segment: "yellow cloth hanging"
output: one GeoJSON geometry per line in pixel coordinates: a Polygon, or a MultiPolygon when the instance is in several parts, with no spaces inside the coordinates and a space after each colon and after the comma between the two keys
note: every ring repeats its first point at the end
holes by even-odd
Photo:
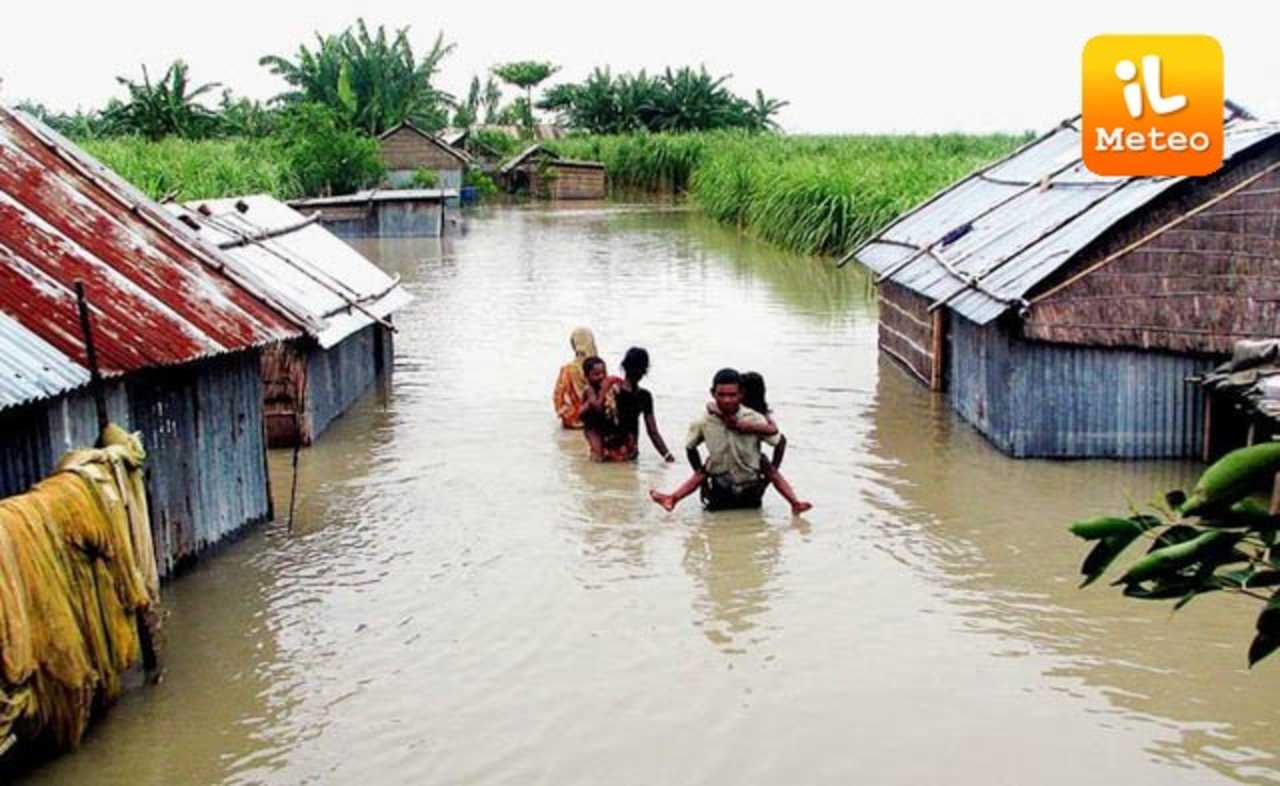
{"type": "Polygon", "coordinates": [[[61,749],[78,745],[94,707],[112,702],[121,692],[121,676],[141,658],[139,619],[153,626],[158,610],[159,582],[141,469],[146,455],[139,438],[113,425],[103,431],[101,449],[73,450],[63,457],[55,473],[24,494],[0,500],[0,744],[13,734],[23,743],[46,737],[61,749]]]}

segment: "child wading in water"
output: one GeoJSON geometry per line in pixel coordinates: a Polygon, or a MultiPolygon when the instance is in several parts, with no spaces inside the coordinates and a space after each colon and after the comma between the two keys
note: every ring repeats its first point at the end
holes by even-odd
{"type": "MultiPolygon", "coordinates": [[[[759,373],[747,372],[740,376],[741,406],[728,413],[721,406],[718,384],[712,386],[717,401],[706,404],[707,416],[717,419],[725,428],[734,433],[755,435],[765,439],[781,440],[783,444],[775,451],[775,461],[771,461],[760,453],[758,469],[765,483],[772,484],[789,503],[795,516],[813,508],[811,503],[800,499],[787,479],[781,475],[776,463],[780,463],[785,444],[776,424],[770,416],[764,379],[759,373]]],[[[708,472],[699,469],[670,494],[663,494],[655,490],[650,491],[651,499],[667,511],[671,511],[683,499],[702,487],[709,477],[708,472]]]]}

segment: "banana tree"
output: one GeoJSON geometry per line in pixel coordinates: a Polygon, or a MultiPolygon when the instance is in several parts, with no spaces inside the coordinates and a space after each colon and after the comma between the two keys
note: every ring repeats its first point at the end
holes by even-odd
{"type": "Polygon", "coordinates": [[[137,81],[121,76],[116,79],[128,91],[128,101],[112,103],[104,113],[115,127],[127,133],[134,133],[156,140],[171,135],[193,138],[200,138],[211,133],[218,121],[215,113],[198,102],[200,97],[220,87],[219,83],[208,83],[193,87],[189,80],[189,69],[184,61],[178,60],[170,65],[159,81],[153,83],[146,66],[142,65],[142,81],[137,81]]]}
{"type": "Polygon", "coordinates": [[[406,27],[389,35],[381,24],[372,33],[362,18],[342,34],[323,36],[317,33],[315,49],[301,45],[294,59],[273,55],[264,56],[259,62],[288,83],[292,89],[277,96],[278,101],[291,104],[309,102],[327,105],[351,126],[373,135],[408,120],[432,131],[447,124],[449,107],[455,103],[453,97],[433,84],[442,62],[455,48],[439,33],[428,53],[420,57],[414,52],[406,27]]]}

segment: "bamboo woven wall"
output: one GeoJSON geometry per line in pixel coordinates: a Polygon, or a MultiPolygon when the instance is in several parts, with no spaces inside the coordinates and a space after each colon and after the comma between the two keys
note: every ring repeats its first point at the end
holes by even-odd
{"type": "Polygon", "coordinates": [[[879,299],[878,341],[880,349],[895,359],[927,386],[931,384],[934,364],[933,350],[934,342],[932,315],[928,312],[929,299],[887,279],[879,285],[879,299]]]}
{"type": "Polygon", "coordinates": [[[549,198],[559,200],[590,199],[604,199],[607,195],[607,179],[606,170],[602,167],[572,165],[550,161],[546,166],[553,176],[545,179],[535,170],[530,172],[530,182],[533,193],[543,195],[549,198]]]}
{"type": "Polygon", "coordinates": [[[1060,343],[1165,350],[1206,354],[1227,354],[1238,339],[1280,335],[1280,170],[1273,171],[1163,233],[1142,242],[1151,233],[1261,173],[1280,159],[1280,142],[1212,177],[1189,180],[1106,234],[1040,289],[1053,294],[1034,304],[1024,327],[1028,337],[1060,343]],[[1053,288],[1135,243],[1140,245],[1055,292],[1053,288]]]}
{"type": "Polygon", "coordinates": [[[414,171],[420,168],[433,170],[454,169],[461,169],[463,165],[458,158],[413,129],[402,128],[379,141],[381,157],[388,170],[407,170],[414,171]]]}

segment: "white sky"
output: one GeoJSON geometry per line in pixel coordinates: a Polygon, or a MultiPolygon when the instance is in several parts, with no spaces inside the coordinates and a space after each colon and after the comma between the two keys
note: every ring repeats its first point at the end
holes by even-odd
{"type": "Polygon", "coordinates": [[[794,0],[773,3],[652,0],[635,3],[544,0],[516,4],[424,2],[420,0],[284,3],[266,1],[69,3],[55,1],[18,3],[5,9],[0,36],[0,102],[32,98],[59,109],[98,106],[120,91],[113,77],[138,74],[144,61],[155,75],[176,57],[187,59],[195,81],[219,81],[242,94],[267,99],[284,86],[256,62],[265,53],[290,55],[316,31],[339,32],[362,13],[371,25],[410,26],[415,48],[426,50],[439,29],[458,46],[443,68],[441,87],[462,94],[471,77],[499,61],[545,58],[563,66],[553,81],[579,81],[596,65],[611,65],[615,72],[702,62],[715,74],[732,73],[732,89],[747,96],[757,88],[792,103],[779,118],[791,132],[973,131],[1042,129],[1079,110],[1080,53],[1087,38],[1098,33],[1200,32],[1216,36],[1225,49],[1227,94],[1266,117],[1280,118],[1280,61],[1274,0],[1255,3],[1169,0],[955,3],[885,2],[862,4],[794,0]]]}

